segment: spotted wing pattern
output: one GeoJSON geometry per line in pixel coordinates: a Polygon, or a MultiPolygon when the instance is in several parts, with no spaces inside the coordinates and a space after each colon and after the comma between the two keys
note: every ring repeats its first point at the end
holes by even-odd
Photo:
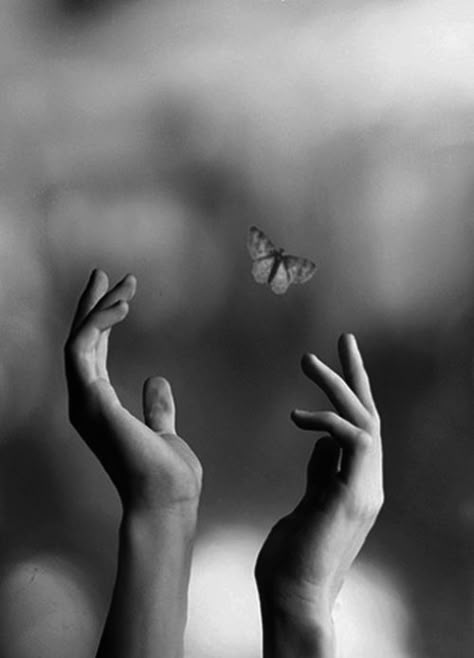
{"type": "Polygon", "coordinates": [[[291,282],[288,271],[286,267],[283,258],[279,264],[277,268],[275,273],[270,282],[270,286],[273,292],[278,295],[283,294],[286,292],[291,282]]]}
{"type": "Polygon", "coordinates": [[[287,271],[290,282],[296,284],[303,284],[310,280],[316,271],[316,265],[311,260],[299,257],[288,255],[283,256],[283,262],[287,271]]]}
{"type": "Polygon", "coordinates": [[[247,245],[251,257],[253,261],[252,274],[257,283],[269,285],[274,293],[280,295],[285,293],[291,284],[301,284],[309,281],[316,271],[316,265],[308,259],[302,258],[287,254],[276,248],[266,234],[255,226],[251,226],[249,230],[247,245]]]}
{"type": "Polygon", "coordinates": [[[262,284],[268,283],[274,262],[275,258],[273,255],[268,257],[264,257],[254,261],[252,268],[252,274],[256,282],[262,284]]]}
{"type": "Polygon", "coordinates": [[[252,260],[256,260],[273,255],[277,251],[270,239],[266,236],[264,232],[259,229],[255,226],[251,226],[249,229],[247,246],[252,260]]]}

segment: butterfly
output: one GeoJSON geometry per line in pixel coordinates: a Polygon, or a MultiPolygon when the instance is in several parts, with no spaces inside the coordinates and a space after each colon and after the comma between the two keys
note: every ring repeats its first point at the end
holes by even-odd
{"type": "Polygon", "coordinates": [[[253,261],[252,273],[256,282],[262,284],[268,283],[275,294],[282,294],[286,292],[290,284],[305,283],[313,276],[316,270],[316,264],[307,259],[287,254],[280,248],[276,248],[269,238],[259,229],[255,225],[249,228],[247,247],[253,261]]]}

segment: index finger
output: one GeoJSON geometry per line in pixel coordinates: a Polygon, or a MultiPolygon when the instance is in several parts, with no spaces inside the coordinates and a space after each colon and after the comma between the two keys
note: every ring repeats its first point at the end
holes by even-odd
{"type": "Polygon", "coordinates": [[[99,269],[94,269],[91,274],[85,288],[80,297],[77,306],[73,319],[71,327],[70,334],[73,334],[78,327],[97,303],[107,291],[109,286],[109,280],[107,274],[103,271],[99,269]]]}
{"type": "Polygon", "coordinates": [[[357,396],[367,410],[372,414],[376,414],[377,412],[371,389],[369,377],[365,369],[362,357],[354,334],[342,334],[338,342],[338,346],[339,356],[345,380],[357,396]]]}
{"type": "Polygon", "coordinates": [[[344,418],[358,427],[364,427],[367,423],[369,419],[369,413],[355,393],[343,378],[313,354],[308,354],[303,355],[302,362],[302,366],[303,372],[323,390],[339,414],[344,418]]]}

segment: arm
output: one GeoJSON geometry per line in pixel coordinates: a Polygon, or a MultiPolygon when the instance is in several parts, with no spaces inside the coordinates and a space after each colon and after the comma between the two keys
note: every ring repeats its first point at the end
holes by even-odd
{"type": "Polygon", "coordinates": [[[333,606],[346,574],[362,546],[383,503],[382,470],[382,455],[379,419],[359,350],[353,335],[343,335],[339,342],[339,351],[344,377],[339,376],[313,355],[304,355],[302,363],[303,372],[325,392],[336,411],[294,411],[291,416],[296,425],[304,430],[329,432],[327,436],[318,440],[308,465],[306,491],[296,508],[273,527],[259,554],[255,571],[261,606],[265,658],[335,658],[335,641],[332,620],[333,606]]]}
{"type": "Polygon", "coordinates": [[[107,370],[108,339],[112,327],[125,318],[136,289],[136,280],[130,275],[109,290],[107,274],[95,269],[81,297],[65,348],[66,373],[68,386],[70,420],[86,443],[98,458],[118,491],[123,506],[123,515],[120,529],[118,571],[110,608],[98,651],[97,658],[145,658],[149,657],[176,658],[182,656],[192,544],[195,530],[202,475],[200,463],[188,445],[175,433],[175,409],[171,388],[166,380],[157,377],[146,380],[143,391],[144,424],[122,406],[112,385],[107,370]]]}

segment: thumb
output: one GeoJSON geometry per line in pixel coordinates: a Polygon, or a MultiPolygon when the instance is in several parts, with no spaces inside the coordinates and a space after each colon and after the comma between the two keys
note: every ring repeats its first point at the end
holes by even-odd
{"type": "Polygon", "coordinates": [[[341,450],[336,440],[329,436],[325,436],[318,440],[313,450],[307,469],[307,494],[311,495],[324,489],[330,482],[338,472],[341,450]]]}
{"type": "Polygon", "coordinates": [[[143,408],[144,418],[146,425],[156,432],[161,433],[176,434],[175,423],[175,406],[170,384],[167,380],[161,377],[150,377],[145,381],[143,389],[143,408]]]}

